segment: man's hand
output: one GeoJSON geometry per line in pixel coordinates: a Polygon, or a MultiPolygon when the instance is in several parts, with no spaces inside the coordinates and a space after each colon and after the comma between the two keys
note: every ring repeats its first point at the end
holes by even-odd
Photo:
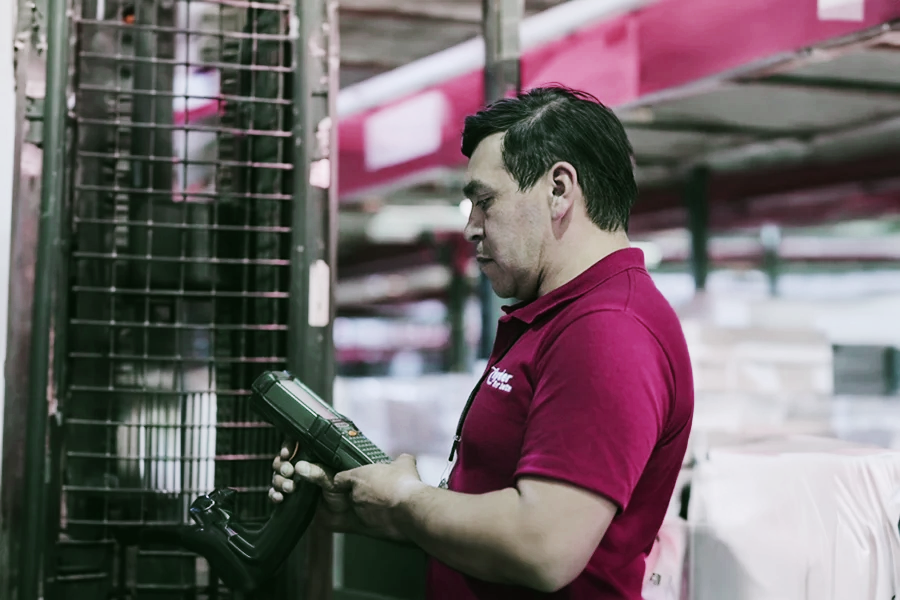
{"type": "Polygon", "coordinates": [[[269,496],[272,502],[281,503],[286,495],[294,492],[298,481],[306,481],[319,487],[322,491],[322,498],[316,518],[334,532],[356,532],[361,528],[361,524],[351,509],[348,495],[335,489],[334,482],[334,473],[321,465],[303,461],[291,462],[294,457],[296,445],[292,443],[285,443],[273,463],[273,474],[272,487],[269,491],[269,496]]]}
{"type": "Polygon", "coordinates": [[[417,471],[415,458],[405,453],[392,462],[369,465],[338,473],[333,480],[334,490],[347,494],[353,511],[365,526],[392,539],[404,539],[399,527],[399,513],[398,508],[418,492],[428,487],[421,479],[417,471]]]}
{"type": "MultiPolygon", "coordinates": [[[[291,462],[295,453],[295,444],[286,442],[273,463],[273,482],[268,494],[273,503],[283,502],[285,495],[295,492],[297,482],[304,481],[317,485],[322,491],[322,500],[315,518],[332,531],[342,533],[354,533],[398,541],[407,540],[394,528],[385,528],[368,525],[376,520],[362,520],[352,497],[354,486],[344,475],[377,466],[364,467],[341,473],[336,476],[334,472],[322,465],[305,461],[291,462]],[[342,484],[336,483],[337,477],[341,477],[342,484]]],[[[421,483],[413,460],[412,465],[412,473],[415,480],[421,483]]],[[[369,514],[375,516],[370,509],[369,514]]],[[[369,498],[368,494],[361,497],[369,498]]]]}
{"type": "Polygon", "coordinates": [[[296,481],[304,480],[319,486],[323,492],[323,497],[330,510],[337,512],[344,512],[349,510],[348,500],[345,494],[335,491],[333,483],[334,473],[322,465],[302,461],[292,462],[295,454],[295,444],[285,442],[282,446],[280,453],[273,462],[273,474],[272,487],[269,491],[269,497],[275,503],[282,502],[285,494],[293,493],[296,481]]]}
{"type": "Polygon", "coordinates": [[[467,494],[433,487],[421,482],[413,456],[402,455],[390,464],[374,464],[335,474],[318,465],[301,461],[291,465],[293,444],[284,450],[273,466],[278,471],[273,479],[273,501],[283,500],[284,494],[295,492],[296,482],[303,480],[319,485],[324,492],[318,516],[332,530],[366,535],[414,544],[439,561],[463,573],[488,582],[522,586],[544,592],[554,592],[567,585],[582,572],[601,541],[618,507],[605,497],[570,484],[538,477],[520,477],[516,486],[482,494],[467,494]]]}

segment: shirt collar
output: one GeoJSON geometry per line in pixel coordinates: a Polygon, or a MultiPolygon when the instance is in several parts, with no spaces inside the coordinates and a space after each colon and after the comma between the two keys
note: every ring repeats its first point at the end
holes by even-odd
{"type": "Polygon", "coordinates": [[[613,276],[632,268],[645,268],[643,251],[634,247],[628,247],[614,252],[604,257],[572,280],[542,296],[530,302],[524,302],[509,306],[503,306],[502,309],[506,314],[499,320],[504,321],[515,319],[530,325],[540,316],[585,294],[613,276]]]}

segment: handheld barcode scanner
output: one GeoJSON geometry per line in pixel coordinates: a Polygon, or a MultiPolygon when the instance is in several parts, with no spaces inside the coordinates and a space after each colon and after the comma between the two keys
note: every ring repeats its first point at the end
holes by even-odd
{"type": "MultiPolygon", "coordinates": [[[[178,528],[176,543],[206,558],[212,569],[230,589],[246,592],[253,591],[274,574],[301,538],[313,518],[320,493],[318,486],[301,482],[293,493],[285,495],[284,501],[275,507],[268,521],[260,527],[245,526],[233,519],[233,502],[236,491],[225,487],[199,497],[191,504],[190,515],[195,524],[178,528]]],[[[333,409],[288,372],[266,372],[253,383],[252,407],[290,439],[297,440],[299,451],[293,460],[302,459],[321,463],[337,471],[380,462],[389,462],[390,458],[362,434],[353,422],[333,409]]]]}
{"type": "Polygon", "coordinates": [[[252,385],[255,400],[253,408],[285,434],[298,441],[301,448],[308,451],[320,462],[336,471],[346,470],[364,465],[390,461],[390,458],[361,433],[354,423],[323,401],[289,372],[265,372],[252,385]]]}

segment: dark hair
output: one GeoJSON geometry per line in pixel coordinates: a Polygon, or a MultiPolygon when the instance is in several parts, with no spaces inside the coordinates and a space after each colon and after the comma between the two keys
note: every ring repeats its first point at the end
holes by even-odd
{"type": "Polygon", "coordinates": [[[629,215],[638,193],[634,176],[631,145],[621,123],[611,110],[590,94],[556,85],[532,89],[513,98],[502,99],[466,118],[462,139],[462,153],[469,159],[479,144],[490,135],[505,132],[502,153],[504,166],[523,191],[530,189],[556,162],[567,161],[576,169],[590,219],[602,230],[611,231],[628,228],[629,215]]]}

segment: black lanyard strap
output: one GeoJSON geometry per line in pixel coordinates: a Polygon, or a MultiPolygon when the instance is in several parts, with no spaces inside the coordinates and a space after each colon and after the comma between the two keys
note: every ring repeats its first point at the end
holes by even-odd
{"type": "Polygon", "coordinates": [[[477,394],[493,367],[497,365],[506,355],[523,335],[524,331],[518,334],[508,345],[505,350],[501,353],[493,363],[489,363],[486,368],[480,379],[475,386],[469,396],[460,417],[449,456],[449,462],[453,461],[461,441],[461,435],[465,420],[477,394]]]}

